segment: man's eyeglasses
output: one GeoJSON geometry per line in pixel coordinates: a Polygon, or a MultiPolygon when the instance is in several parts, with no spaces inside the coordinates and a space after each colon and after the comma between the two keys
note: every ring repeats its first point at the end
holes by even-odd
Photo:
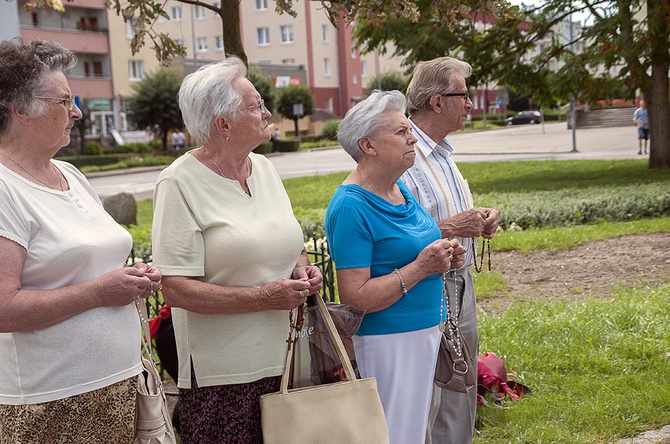
{"type": "Polygon", "coordinates": [[[55,100],[59,102],[63,105],[69,110],[73,109],[75,105],[75,96],[71,94],[70,94],[66,97],[53,97],[39,96],[35,96],[35,98],[40,99],[46,99],[55,100]]]}
{"type": "Polygon", "coordinates": [[[467,92],[462,92],[460,93],[442,93],[439,95],[446,97],[462,97],[465,101],[470,100],[469,93],[467,92]]]}
{"type": "Polygon", "coordinates": [[[264,100],[262,99],[261,99],[260,103],[256,105],[251,106],[246,108],[242,108],[241,110],[252,110],[259,109],[261,112],[261,114],[264,114],[267,110],[266,106],[265,108],[264,100]]]}

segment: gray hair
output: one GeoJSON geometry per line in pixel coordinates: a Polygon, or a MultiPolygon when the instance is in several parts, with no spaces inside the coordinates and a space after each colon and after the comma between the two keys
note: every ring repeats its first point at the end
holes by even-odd
{"type": "Polygon", "coordinates": [[[31,117],[42,115],[46,110],[46,105],[44,101],[36,99],[35,96],[44,94],[45,88],[44,79],[47,74],[55,72],[69,73],[77,63],[77,59],[73,52],[54,42],[36,39],[25,45],[19,37],[0,42],[0,136],[9,129],[11,108],[15,108],[31,117]]]}
{"type": "Polygon", "coordinates": [[[413,70],[412,78],[408,86],[406,94],[409,114],[419,111],[424,111],[430,108],[430,99],[435,95],[454,92],[454,76],[460,74],[464,78],[468,78],[472,73],[472,67],[466,62],[450,57],[442,57],[431,60],[419,62],[413,70]]]}
{"type": "Polygon", "coordinates": [[[184,122],[189,132],[195,139],[198,144],[203,144],[210,140],[215,118],[219,116],[232,116],[233,121],[239,107],[242,103],[243,97],[232,85],[237,78],[246,76],[247,70],[243,62],[238,57],[230,56],[220,62],[206,65],[185,77],[179,91],[179,104],[184,122]]]}
{"type": "Polygon", "coordinates": [[[365,137],[374,137],[377,133],[387,122],[386,114],[389,112],[405,112],[406,102],[405,98],[401,92],[396,90],[392,91],[384,91],[374,90],[366,99],[358,103],[348,111],[338,127],[337,134],[338,140],[347,153],[357,162],[363,154],[358,144],[359,140],[365,137]]]}

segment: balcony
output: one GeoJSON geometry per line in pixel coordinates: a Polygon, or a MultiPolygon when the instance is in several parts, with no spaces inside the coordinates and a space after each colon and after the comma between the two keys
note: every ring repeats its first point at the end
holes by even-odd
{"type": "Polygon", "coordinates": [[[40,39],[56,41],[72,51],[76,53],[101,54],[109,54],[110,48],[108,34],[92,32],[72,30],[67,30],[56,28],[35,27],[29,26],[21,26],[20,30],[22,38],[26,41],[30,41],[34,39],[40,39]]]}
{"type": "Polygon", "coordinates": [[[113,99],[114,97],[113,86],[111,77],[72,77],[68,76],[68,82],[73,94],[78,95],[82,98],[86,99],[95,98],[102,98],[113,99]]]}

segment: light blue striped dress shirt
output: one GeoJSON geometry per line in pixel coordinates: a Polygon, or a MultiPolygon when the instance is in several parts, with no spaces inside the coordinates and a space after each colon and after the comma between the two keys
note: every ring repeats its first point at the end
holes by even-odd
{"type": "MultiPolygon", "coordinates": [[[[467,182],[460,172],[452,157],[453,148],[449,144],[445,138],[440,143],[436,143],[431,139],[410,120],[413,132],[418,140],[415,147],[416,155],[414,165],[400,177],[419,203],[436,221],[444,220],[474,207],[471,193],[467,182]]],[[[457,238],[467,250],[464,267],[469,266],[473,260],[473,238],[457,238]]]]}

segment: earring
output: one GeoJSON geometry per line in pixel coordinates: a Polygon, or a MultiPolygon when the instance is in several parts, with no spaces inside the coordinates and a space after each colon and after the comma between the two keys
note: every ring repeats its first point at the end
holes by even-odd
{"type": "Polygon", "coordinates": [[[226,140],[227,142],[230,141],[230,137],[226,137],[226,140]]]}

